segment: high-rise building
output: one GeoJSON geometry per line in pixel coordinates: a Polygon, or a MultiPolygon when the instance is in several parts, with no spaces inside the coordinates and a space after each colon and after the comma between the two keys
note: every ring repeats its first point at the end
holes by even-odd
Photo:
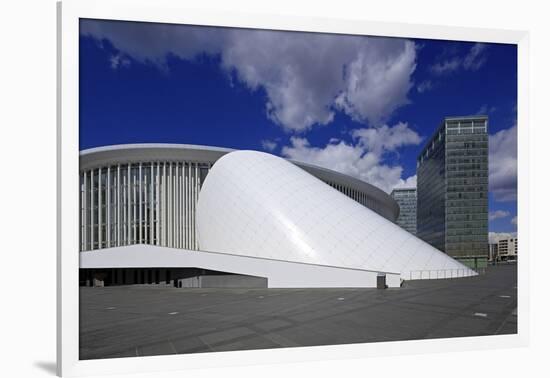
{"type": "Polygon", "coordinates": [[[417,158],[417,236],[451,256],[471,267],[482,267],[486,265],[487,259],[488,227],[488,120],[487,116],[471,116],[467,117],[446,117],[417,158]]]}
{"type": "Polygon", "coordinates": [[[401,227],[411,233],[416,235],[417,227],[417,201],[416,188],[401,188],[392,190],[391,195],[398,204],[400,208],[400,212],[396,222],[401,227]]]}

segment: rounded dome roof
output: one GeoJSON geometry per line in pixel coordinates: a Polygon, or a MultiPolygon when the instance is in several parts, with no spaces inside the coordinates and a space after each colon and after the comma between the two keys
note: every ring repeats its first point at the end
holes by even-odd
{"type": "Polygon", "coordinates": [[[466,276],[477,274],[464,265],[450,257],[371,210],[363,206],[287,160],[265,153],[253,151],[235,151],[222,156],[211,169],[200,192],[197,208],[197,225],[199,248],[203,250],[307,263],[385,272],[399,272],[405,280],[413,272],[424,271],[459,270],[466,276]]]}

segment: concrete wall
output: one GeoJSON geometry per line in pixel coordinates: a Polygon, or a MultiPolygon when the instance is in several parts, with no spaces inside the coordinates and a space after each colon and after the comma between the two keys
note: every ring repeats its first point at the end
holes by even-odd
{"type": "Polygon", "coordinates": [[[176,285],[177,287],[188,288],[268,288],[268,282],[267,278],[241,275],[225,274],[217,274],[213,275],[210,274],[185,278],[177,280],[176,285]]]}

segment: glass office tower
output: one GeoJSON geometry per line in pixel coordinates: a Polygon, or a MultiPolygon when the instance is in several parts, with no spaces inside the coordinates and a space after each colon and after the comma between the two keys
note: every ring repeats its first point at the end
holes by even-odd
{"type": "Polygon", "coordinates": [[[447,117],[423,149],[417,160],[417,236],[451,256],[474,268],[487,266],[488,223],[488,136],[487,132],[488,120],[487,116],[472,116],[470,117],[447,117]]]}
{"type": "Polygon", "coordinates": [[[399,189],[395,189],[391,192],[391,196],[396,200],[400,208],[400,212],[396,222],[402,228],[411,233],[416,235],[417,227],[417,196],[415,188],[403,188],[399,189]]]}

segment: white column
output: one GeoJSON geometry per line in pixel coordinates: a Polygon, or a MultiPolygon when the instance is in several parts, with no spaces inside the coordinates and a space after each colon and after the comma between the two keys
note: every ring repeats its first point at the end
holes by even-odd
{"type": "Polygon", "coordinates": [[[173,163],[172,174],[172,196],[171,194],[172,200],[172,219],[173,223],[172,230],[172,247],[175,248],[177,247],[177,163],[173,163]]]}
{"type": "Polygon", "coordinates": [[[163,185],[164,181],[163,171],[164,163],[161,163],[159,170],[159,200],[158,198],[159,204],[159,212],[158,216],[159,232],[158,239],[159,237],[159,245],[163,246],[164,239],[163,235],[165,226],[164,221],[164,195],[163,191],[165,186],[163,185]]]}
{"type": "Polygon", "coordinates": [[[199,249],[199,241],[197,237],[197,202],[199,202],[199,188],[200,178],[199,171],[200,173],[199,167],[199,163],[195,163],[195,209],[194,213],[195,215],[195,219],[193,223],[195,228],[195,241],[194,248],[195,250],[199,249]]]}
{"type": "Polygon", "coordinates": [[[155,187],[156,195],[156,210],[155,214],[156,222],[156,245],[160,245],[160,176],[159,178],[160,172],[160,163],[157,163],[156,176],[156,189],[155,187]]]}
{"type": "Polygon", "coordinates": [[[175,229],[174,246],[175,248],[179,248],[179,190],[178,192],[179,184],[179,164],[177,161],[175,164],[174,186],[175,188],[174,196],[175,210],[175,229]]]}
{"type": "Polygon", "coordinates": [[[111,167],[109,167],[111,166],[107,167],[107,247],[108,249],[111,245],[111,167]]]}
{"type": "Polygon", "coordinates": [[[127,221],[127,226],[126,245],[130,245],[131,243],[132,222],[131,189],[131,164],[128,164],[127,173],[127,221]]]}
{"type": "Polygon", "coordinates": [[[168,179],[168,183],[167,187],[168,191],[168,199],[167,203],[168,209],[168,231],[167,229],[168,235],[167,246],[173,247],[173,206],[172,195],[173,191],[172,184],[173,183],[172,176],[172,162],[169,163],[168,179]]]}
{"type": "Polygon", "coordinates": [[[88,233],[90,228],[88,222],[88,214],[89,210],[88,203],[88,197],[90,196],[88,188],[87,178],[88,176],[88,172],[84,172],[85,192],[85,209],[84,220],[85,218],[84,225],[85,225],[84,232],[84,245],[85,249],[87,249],[88,233]]]}
{"type": "Polygon", "coordinates": [[[103,203],[102,194],[102,177],[101,179],[102,170],[103,169],[99,168],[98,173],[98,248],[101,249],[102,247],[103,238],[102,231],[102,201],[103,203]]]}
{"type": "Polygon", "coordinates": [[[189,241],[189,206],[188,197],[189,171],[188,164],[186,161],[184,164],[184,201],[185,205],[184,222],[185,223],[184,228],[184,234],[185,238],[184,243],[185,249],[188,249],[189,241]]]}
{"type": "Polygon", "coordinates": [[[194,217],[193,216],[194,209],[192,197],[193,193],[193,164],[191,161],[189,164],[189,245],[189,249],[194,249],[192,248],[193,244],[193,235],[194,231],[193,224],[194,217]]]}
{"type": "Polygon", "coordinates": [[[133,181],[132,186],[132,190],[133,196],[132,200],[133,204],[132,208],[133,216],[133,227],[132,244],[136,244],[138,239],[137,228],[138,219],[137,218],[137,203],[138,199],[136,190],[137,187],[136,182],[137,178],[135,174],[133,174],[132,177],[133,181]]]}
{"type": "Polygon", "coordinates": [[[185,179],[185,164],[183,163],[181,164],[180,185],[180,234],[181,232],[180,240],[181,238],[180,244],[180,248],[185,248],[185,197],[184,193],[185,187],[184,183],[185,179]]]}
{"type": "Polygon", "coordinates": [[[162,241],[161,245],[166,247],[167,235],[167,219],[168,221],[167,214],[167,191],[166,162],[163,162],[162,183],[162,201],[161,205],[162,221],[161,227],[162,241]]]}
{"type": "Polygon", "coordinates": [[[138,203],[139,209],[139,220],[138,224],[139,230],[139,239],[138,244],[144,243],[143,242],[143,235],[142,231],[143,225],[143,221],[142,223],[143,218],[142,207],[143,207],[142,186],[142,163],[140,163],[139,166],[139,205],[138,203]]]}
{"type": "Polygon", "coordinates": [[[82,184],[83,188],[81,196],[81,213],[82,211],[81,218],[81,251],[86,250],[86,236],[87,226],[86,222],[87,208],[87,202],[86,204],[87,197],[86,193],[87,189],[87,171],[83,171],[82,184]]]}
{"type": "Polygon", "coordinates": [[[181,193],[182,187],[181,182],[182,168],[180,167],[180,163],[178,163],[178,173],[177,177],[178,187],[177,193],[178,199],[178,248],[182,248],[182,213],[182,200],[181,193]]]}
{"type": "Polygon", "coordinates": [[[90,207],[90,239],[91,243],[90,246],[90,250],[94,250],[94,241],[95,243],[94,236],[94,214],[94,184],[93,177],[94,173],[93,169],[91,170],[90,171],[90,196],[91,200],[90,207]]]}
{"type": "Polygon", "coordinates": [[[121,185],[122,183],[121,192],[122,201],[121,208],[121,237],[120,244],[125,246],[127,238],[127,222],[128,214],[126,206],[127,206],[127,173],[122,178],[121,185]]]}
{"type": "Polygon", "coordinates": [[[150,194],[149,213],[150,211],[149,218],[149,223],[150,221],[149,230],[149,244],[153,244],[153,236],[154,230],[153,232],[154,224],[154,164],[155,163],[151,162],[150,171],[150,194]]]}
{"type": "MultiPolygon", "coordinates": [[[[124,206],[124,219],[125,217],[124,226],[124,234],[123,245],[129,245],[130,229],[129,223],[130,215],[130,176],[127,170],[124,179],[125,184],[124,195],[125,199],[124,206]]],[[[130,167],[127,165],[126,170],[130,167]]]]}
{"type": "Polygon", "coordinates": [[[182,241],[183,231],[182,226],[183,228],[183,223],[182,214],[183,216],[182,206],[181,199],[182,201],[181,192],[183,188],[181,184],[181,177],[183,173],[183,164],[181,167],[179,163],[178,164],[179,169],[178,180],[178,248],[181,248],[183,245],[182,241]]]}
{"type": "Polygon", "coordinates": [[[199,163],[195,163],[195,178],[194,199],[194,223],[193,221],[194,227],[194,249],[197,250],[198,248],[198,242],[196,232],[196,206],[198,201],[199,185],[199,163]]]}
{"type": "Polygon", "coordinates": [[[189,163],[188,192],[188,203],[189,219],[188,228],[189,236],[188,234],[189,239],[188,248],[192,250],[193,232],[193,212],[192,193],[193,171],[192,166],[193,168],[193,166],[192,162],[189,163]]]}
{"type": "Polygon", "coordinates": [[[121,231],[120,233],[121,227],[121,198],[120,194],[122,186],[121,183],[121,168],[119,163],[117,166],[117,177],[116,184],[117,182],[116,191],[116,215],[117,219],[116,236],[116,245],[119,246],[121,245],[121,231]]]}
{"type": "Polygon", "coordinates": [[[180,248],[184,248],[184,238],[185,234],[184,223],[184,197],[183,193],[184,187],[183,182],[184,184],[184,165],[182,162],[180,172],[180,187],[179,191],[180,199],[180,248]]]}
{"type": "Polygon", "coordinates": [[[191,194],[192,208],[191,206],[192,211],[191,213],[192,217],[191,224],[192,230],[191,234],[192,238],[191,247],[194,251],[195,241],[195,232],[196,206],[195,197],[196,181],[197,177],[196,176],[196,163],[192,163],[192,181],[191,194]]]}

